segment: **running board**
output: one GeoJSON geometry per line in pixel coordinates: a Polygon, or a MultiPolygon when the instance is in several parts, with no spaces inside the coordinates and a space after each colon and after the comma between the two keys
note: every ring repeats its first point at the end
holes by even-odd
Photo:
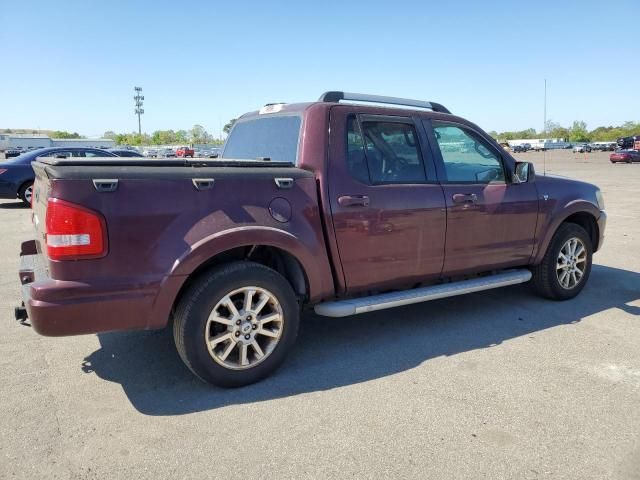
{"type": "Polygon", "coordinates": [[[501,287],[528,282],[533,274],[527,269],[504,271],[493,275],[472,279],[401,291],[387,293],[364,297],[321,303],[315,306],[315,312],[319,315],[331,317],[343,317],[401,306],[460,295],[501,287]]]}

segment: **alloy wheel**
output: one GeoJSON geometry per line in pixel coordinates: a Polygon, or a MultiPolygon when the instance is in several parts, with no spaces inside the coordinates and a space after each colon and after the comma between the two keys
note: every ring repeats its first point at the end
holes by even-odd
{"type": "Polygon", "coordinates": [[[587,250],[581,239],[573,237],[565,242],[558,255],[556,269],[557,278],[561,287],[568,290],[575,288],[581,281],[587,268],[587,250]]]}
{"type": "Polygon", "coordinates": [[[209,315],[205,328],[205,340],[210,354],[214,361],[226,368],[234,370],[242,370],[254,367],[265,360],[275,349],[283,333],[284,319],[282,308],[275,295],[263,288],[252,286],[248,286],[230,292],[219,301],[209,315]]]}

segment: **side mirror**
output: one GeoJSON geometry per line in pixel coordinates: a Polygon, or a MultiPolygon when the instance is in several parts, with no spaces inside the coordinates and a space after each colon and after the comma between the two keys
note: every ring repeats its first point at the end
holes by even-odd
{"type": "Polygon", "coordinates": [[[512,183],[517,184],[525,183],[534,181],[535,177],[535,172],[533,164],[529,162],[517,162],[516,164],[515,173],[513,174],[512,183]]]}

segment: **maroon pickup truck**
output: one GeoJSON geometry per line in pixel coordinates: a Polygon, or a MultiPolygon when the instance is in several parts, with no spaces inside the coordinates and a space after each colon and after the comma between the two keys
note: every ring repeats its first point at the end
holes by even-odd
{"type": "Polygon", "coordinates": [[[600,189],[590,184],[551,176],[535,176],[533,164],[517,161],[479,127],[451,113],[438,103],[328,91],[316,103],[271,104],[236,121],[219,160],[43,158],[33,164],[36,176],[32,209],[37,238],[22,244],[20,277],[25,303],[16,309],[16,319],[27,319],[41,335],[58,336],[131,329],[161,329],[171,325],[179,354],[191,371],[205,381],[224,386],[245,385],[265,377],[281,363],[295,342],[302,308],[314,306],[316,314],[336,318],[530,281],[537,292],[550,299],[570,299],[580,292],[589,278],[593,253],[602,246],[606,217],[600,189]]]}

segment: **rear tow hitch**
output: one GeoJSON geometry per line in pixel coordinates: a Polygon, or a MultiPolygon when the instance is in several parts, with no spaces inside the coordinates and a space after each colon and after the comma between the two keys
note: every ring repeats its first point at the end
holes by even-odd
{"type": "Polygon", "coordinates": [[[24,302],[22,302],[21,306],[15,307],[14,312],[15,318],[21,325],[30,326],[30,325],[31,324],[27,323],[28,315],[27,311],[25,307],[24,302]]]}

